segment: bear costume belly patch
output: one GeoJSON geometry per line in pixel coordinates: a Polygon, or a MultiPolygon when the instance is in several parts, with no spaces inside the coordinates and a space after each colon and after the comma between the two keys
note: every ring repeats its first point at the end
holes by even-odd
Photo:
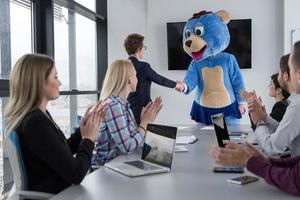
{"type": "Polygon", "coordinates": [[[210,108],[219,108],[224,107],[230,105],[231,101],[230,100],[230,96],[224,85],[223,70],[221,66],[217,66],[213,68],[205,67],[203,67],[201,71],[202,71],[202,75],[204,84],[204,87],[203,92],[200,98],[200,105],[210,108]]]}

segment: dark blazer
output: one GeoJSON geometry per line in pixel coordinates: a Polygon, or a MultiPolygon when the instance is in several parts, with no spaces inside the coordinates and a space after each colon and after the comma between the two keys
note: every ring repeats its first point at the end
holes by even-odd
{"type": "Polygon", "coordinates": [[[129,94],[128,99],[129,103],[134,115],[135,119],[138,125],[140,122],[140,114],[142,110],[142,108],[148,104],[151,100],[150,91],[152,81],[153,82],[162,86],[168,87],[171,88],[175,88],[177,83],[164,77],[156,73],[151,67],[149,63],[140,61],[136,58],[137,57],[132,56],[128,58],[132,61],[132,62],[134,66],[137,73],[137,77],[138,81],[136,91],[133,93],[129,94]]]}
{"type": "Polygon", "coordinates": [[[279,122],[282,120],[284,114],[285,114],[287,106],[288,106],[288,102],[286,100],[282,100],[284,101],[276,102],[274,105],[270,114],[270,116],[274,119],[279,122]]]}
{"type": "Polygon", "coordinates": [[[41,110],[36,109],[25,116],[20,125],[16,130],[18,135],[22,154],[28,179],[28,189],[30,190],[46,192],[55,194],[72,185],[73,184],[78,184],[82,181],[90,167],[91,160],[94,143],[90,139],[81,139],[80,129],[77,129],[75,133],[67,140],[64,135],[57,125],[52,122],[51,116],[47,117],[41,110]],[[76,153],[75,157],[72,156],[76,153]]]}

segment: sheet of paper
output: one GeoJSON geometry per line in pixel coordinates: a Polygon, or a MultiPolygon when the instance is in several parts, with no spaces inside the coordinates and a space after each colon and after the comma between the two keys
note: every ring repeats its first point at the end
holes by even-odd
{"type": "Polygon", "coordinates": [[[175,148],[175,152],[188,152],[188,150],[186,146],[184,145],[176,145],[175,148]]]}
{"type": "Polygon", "coordinates": [[[189,141],[187,137],[185,136],[178,136],[176,139],[176,144],[189,144],[189,141]]]}
{"type": "Polygon", "coordinates": [[[214,127],[212,126],[205,126],[200,129],[202,130],[214,130],[214,127]]]}
{"type": "Polygon", "coordinates": [[[197,137],[193,135],[189,136],[178,136],[176,139],[176,144],[189,144],[193,143],[197,141],[197,137]]]}

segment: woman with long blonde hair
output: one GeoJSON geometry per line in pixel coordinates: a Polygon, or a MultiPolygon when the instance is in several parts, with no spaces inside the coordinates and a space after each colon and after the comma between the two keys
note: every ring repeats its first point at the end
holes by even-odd
{"type": "Polygon", "coordinates": [[[135,68],[130,60],[116,60],[111,64],[106,73],[100,99],[107,105],[107,110],[105,118],[102,122],[99,134],[95,145],[95,149],[93,153],[92,164],[96,166],[103,165],[108,161],[113,159],[122,153],[125,154],[132,151],[141,144],[145,135],[147,124],[153,122],[160,111],[162,107],[162,99],[158,96],[153,103],[151,102],[144,108],[141,114],[141,122],[138,126],[127,100],[128,95],[136,90],[137,80],[135,68]]]}
{"type": "Polygon", "coordinates": [[[15,130],[18,136],[22,155],[28,177],[28,190],[52,193],[58,193],[72,184],[79,184],[83,179],[90,167],[90,162],[96,136],[100,128],[100,124],[105,112],[102,104],[98,102],[86,112],[80,126],[70,138],[66,139],[63,133],[53,120],[46,108],[49,101],[59,98],[59,87],[61,84],[57,77],[56,67],[53,60],[47,56],[35,54],[28,54],[21,57],[15,65],[11,73],[10,80],[10,97],[5,110],[5,141],[8,140],[8,135],[15,130]],[[76,154],[75,158],[72,154],[76,154]]]}

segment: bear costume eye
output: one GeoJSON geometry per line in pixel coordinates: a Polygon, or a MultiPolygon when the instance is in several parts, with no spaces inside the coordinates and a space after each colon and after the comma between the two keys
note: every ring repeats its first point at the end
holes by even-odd
{"type": "Polygon", "coordinates": [[[190,30],[186,30],[185,33],[185,37],[188,38],[192,35],[191,34],[190,30]]]}
{"type": "Polygon", "coordinates": [[[196,27],[195,30],[195,35],[200,36],[202,36],[204,33],[204,27],[202,26],[198,27],[196,27]]]}

